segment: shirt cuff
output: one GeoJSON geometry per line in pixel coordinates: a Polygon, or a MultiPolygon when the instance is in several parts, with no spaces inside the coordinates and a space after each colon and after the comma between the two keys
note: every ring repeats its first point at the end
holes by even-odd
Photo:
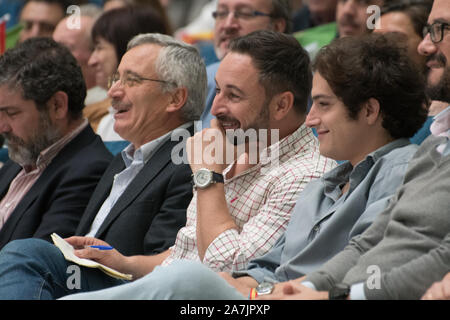
{"type": "Polygon", "coordinates": [[[304,286],[317,291],[317,290],[314,284],[310,281],[303,281],[300,283],[304,286]]]}
{"type": "Polygon", "coordinates": [[[367,299],[364,292],[364,282],[360,282],[362,283],[358,283],[351,286],[350,291],[350,300],[367,300],[367,299]]]}

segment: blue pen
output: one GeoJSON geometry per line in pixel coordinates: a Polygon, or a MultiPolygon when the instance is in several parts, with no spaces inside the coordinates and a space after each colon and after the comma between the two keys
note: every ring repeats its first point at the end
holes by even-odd
{"type": "Polygon", "coordinates": [[[110,246],[98,245],[92,245],[89,247],[94,248],[101,250],[111,250],[114,248],[110,246]]]}

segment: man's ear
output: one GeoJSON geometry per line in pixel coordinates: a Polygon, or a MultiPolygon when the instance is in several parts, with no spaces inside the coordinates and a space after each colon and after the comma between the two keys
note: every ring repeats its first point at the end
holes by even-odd
{"type": "Polygon", "coordinates": [[[65,119],[67,117],[68,111],[68,97],[66,93],[62,91],[56,91],[58,92],[54,93],[47,103],[50,116],[57,120],[65,119]]]}
{"type": "Polygon", "coordinates": [[[281,18],[278,18],[273,20],[274,31],[275,31],[279,32],[284,33],[285,30],[287,26],[286,20],[281,18]]]}
{"type": "Polygon", "coordinates": [[[187,100],[188,96],[188,92],[187,88],[181,87],[174,90],[174,91],[170,93],[169,104],[167,107],[167,112],[174,112],[182,108],[185,104],[187,100]]]}
{"type": "Polygon", "coordinates": [[[363,107],[364,112],[363,114],[365,117],[368,124],[371,125],[375,124],[380,117],[381,115],[380,105],[378,100],[374,98],[371,98],[365,102],[364,105],[364,109],[363,107]]]}
{"type": "Polygon", "coordinates": [[[272,105],[271,109],[272,113],[272,118],[277,121],[281,120],[286,117],[286,116],[293,107],[294,101],[294,96],[292,92],[288,91],[281,93],[275,95],[272,99],[271,105],[272,105]]]}

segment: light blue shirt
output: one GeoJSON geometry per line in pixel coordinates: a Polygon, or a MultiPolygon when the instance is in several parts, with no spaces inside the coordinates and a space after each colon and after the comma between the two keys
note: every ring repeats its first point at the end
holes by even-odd
{"type": "Polygon", "coordinates": [[[401,184],[409,162],[419,146],[409,143],[408,139],[400,139],[392,142],[371,153],[353,168],[348,161],[324,174],[321,178],[309,183],[298,199],[289,224],[284,234],[267,254],[250,262],[246,271],[232,273],[235,276],[249,275],[259,282],[269,279],[280,282],[298,278],[315,270],[344,248],[352,237],[361,233],[372,223],[375,218],[387,205],[389,199],[401,184]],[[341,187],[350,181],[350,189],[341,197],[341,187]]]}
{"type": "Polygon", "coordinates": [[[184,130],[191,126],[192,121],[181,126],[174,130],[169,132],[162,136],[143,145],[136,150],[133,144],[128,145],[121,153],[125,165],[125,169],[119,173],[115,175],[110,194],[101,207],[94,220],[89,231],[85,236],[94,237],[105,219],[117,201],[128,186],[151,158],[165,142],[169,140],[172,134],[179,130],[184,130]]]}

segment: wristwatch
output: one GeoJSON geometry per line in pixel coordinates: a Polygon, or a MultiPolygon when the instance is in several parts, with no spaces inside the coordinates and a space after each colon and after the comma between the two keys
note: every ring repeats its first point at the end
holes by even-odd
{"type": "Polygon", "coordinates": [[[271,294],[274,288],[274,284],[269,282],[261,282],[256,288],[256,292],[258,296],[260,295],[264,295],[271,294]]]}
{"type": "Polygon", "coordinates": [[[224,183],[224,179],[223,175],[210,170],[205,168],[201,168],[192,175],[193,179],[193,183],[195,188],[204,189],[215,183],[224,183]]]}
{"type": "Polygon", "coordinates": [[[347,285],[342,284],[338,284],[331,288],[331,289],[329,292],[329,300],[343,300],[347,299],[350,293],[350,287],[347,285]]]}

